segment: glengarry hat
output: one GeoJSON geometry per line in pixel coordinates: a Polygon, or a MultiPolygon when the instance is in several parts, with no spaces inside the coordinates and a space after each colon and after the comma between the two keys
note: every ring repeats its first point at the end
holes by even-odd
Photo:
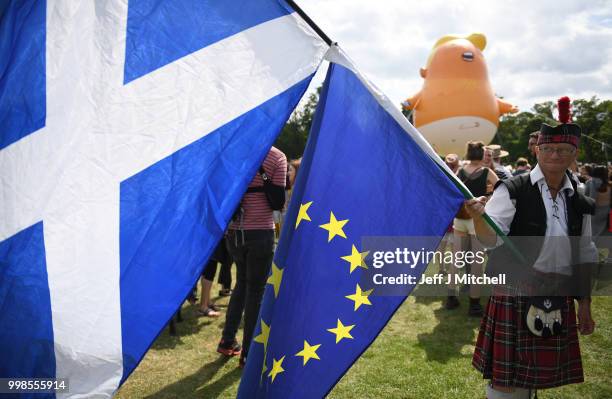
{"type": "Polygon", "coordinates": [[[543,144],[552,143],[567,143],[572,145],[577,148],[578,147],[581,134],[581,129],[579,125],[571,122],[570,99],[566,96],[558,100],[559,120],[561,123],[554,127],[542,122],[537,144],[538,146],[543,144]]]}

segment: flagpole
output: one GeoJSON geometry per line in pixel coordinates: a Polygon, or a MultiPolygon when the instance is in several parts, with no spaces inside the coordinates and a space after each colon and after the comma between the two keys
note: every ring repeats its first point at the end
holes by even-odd
{"type": "Polygon", "coordinates": [[[288,4],[292,7],[317,34],[330,46],[333,44],[332,40],[327,36],[309,16],[292,0],[286,0],[288,4]]]}

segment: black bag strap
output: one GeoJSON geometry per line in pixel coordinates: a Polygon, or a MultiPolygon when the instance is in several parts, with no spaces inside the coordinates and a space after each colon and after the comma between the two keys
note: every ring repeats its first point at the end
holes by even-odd
{"type": "Polygon", "coordinates": [[[258,172],[261,176],[264,183],[264,186],[250,187],[248,188],[246,192],[249,193],[261,192],[265,192],[265,185],[270,181],[270,178],[265,171],[263,167],[263,165],[261,165],[258,171],[258,172]]]}
{"type": "Polygon", "coordinates": [[[268,202],[273,210],[281,210],[285,204],[286,196],[285,191],[285,187],[276,185],[273,183],[270,177],[265,171],[262,164],[258,171],[262,178],[263,182],[263,186],[247,188],[247,193],[263,192],[265,195],[268,202]]]}
{"type": "Polygon", "coordinates": [[[258,171],[262,178],[264,182],[264,184],[270,180],[270,178],[266,172],[265,171],[263,167],[263,165],[261,165],[258,171]]]}

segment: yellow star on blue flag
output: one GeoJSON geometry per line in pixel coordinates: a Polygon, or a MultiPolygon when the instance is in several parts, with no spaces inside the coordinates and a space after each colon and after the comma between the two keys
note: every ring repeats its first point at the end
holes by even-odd
{"type": "Polygon", "coordinates": [[[333,212],[330,212],[329,222],[318,226],[323,229],[328,231],[328,242],[331,242],[334,237],[339,236],[346,239],[346,235],[343,229],[346,224],[348,223],[349,219],[341,220],[337,220],[333,212]]]}
{"type": "MultiPolygon", "coordinates": [[[[372,286],[371,274],[383,271],[365,261],[376,249],[367,246],[368,237],[428,236],[434,238],[431,243],[414,249],[434,250],[464,200],[459,189],[443,170],[444,164],[391,102],[381,96],[354,70],[350,61],[345,59],[342,65],[331,63],[315,116],[274,260],[274,265],[282,265],[282,271],[274,266],[264,294],[260,318],[267,321],[255,331],[261,331],[254,342],[265,341],[261,334],[270,326],[266,349],[263,345],[251,345],[238,394],[238,398],[316,398],[326,396],[336,383],[373,341],[406,297],[407,292],[399,296],[385,295],[385,287],[372,286]],[[261,378],[262,363],[267,371],[266,378],[261,378]]],[[[418,279],[426,266],[422,261],[413,268],[407,268],[406,273],[418,279]]],[[[335,57],[344,57],[338,49],[335,57]]]]}

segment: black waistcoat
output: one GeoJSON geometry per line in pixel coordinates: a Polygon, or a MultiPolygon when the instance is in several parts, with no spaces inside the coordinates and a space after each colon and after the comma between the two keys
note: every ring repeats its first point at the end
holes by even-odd
{"type": "MultiPolygon", "coordinates": [[[[515,200],[516,211],[508,235],[525,259],[525,264],[521,264],[507,245],[503,245],[490,252],[489,259],[489,267],[488,274],[506,273],[507,281],[512,284],[530,277],[532,268],[540,253],[547,227],[545,206],[537,182],[532,184],[528,174],[523,174],[497,183],[496,188],[502,183],[508,188],[511,200],[515,200]],[[507,266],[513,262],[512,268],[507,266]],[[518,237],[530,237],[530,239],[518,237]]],[[[574,191],[573,195],[568,197],[565,192],[558,195],[566,195],[566,205],[568,232],[570,238],[573,270],[572,276],[580,287],[578,291],[583,295],[588,295],[585,290],[590,286],[589,277],[585,267],[580,267],[579,239],[571,237],[580,237],[582,233],[583,214],[594,214],[594,203],[591,199],[577,192],[576,183],[570,178],[574,191]]]]}

